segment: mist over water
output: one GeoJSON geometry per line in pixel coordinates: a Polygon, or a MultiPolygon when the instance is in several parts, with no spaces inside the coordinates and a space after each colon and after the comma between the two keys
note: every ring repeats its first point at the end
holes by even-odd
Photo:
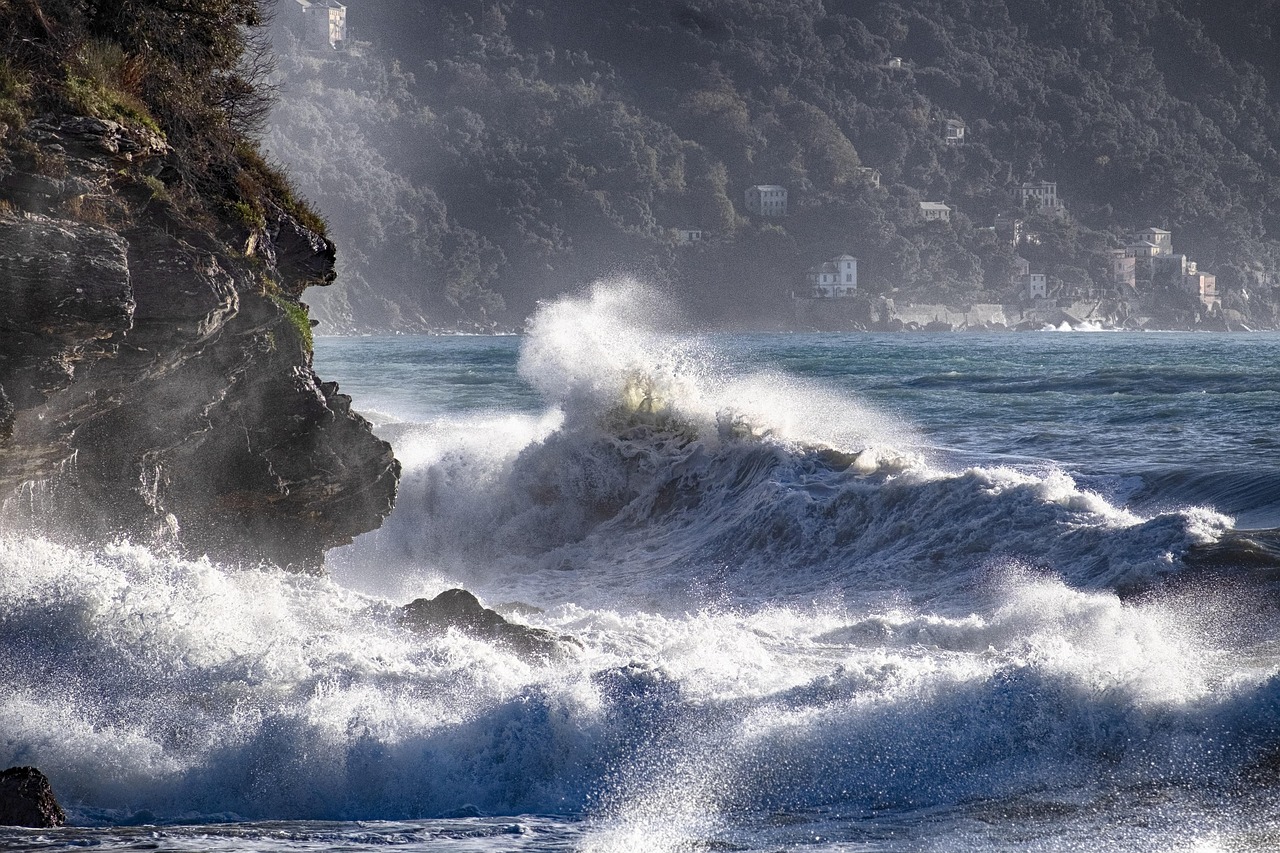
{"type": "MultiPolygon", "coordinates": [[[[156,839],[175,850],[202,832],[210,847],[351,849],[390,843],[474,850],[917,849],[1268,850],[1276,838],[1275,758],[1280,727],[1280,648],[1270,567],[1235,568],[1241,517],[1268,527],[1280,495],[1265,443],[1280,397],[1270,338],[1095,336],[754,337],[696,334],[643,286],[621,281],[543,306],[523,338],[320,340],[316,364],[357,398],[406,465],[398,507],[384,528],[331,555],[329,579],[178,559],[128,543],[90,552],[14,534],[0,542],[0,761],[41,766],[79,824],[164,824],[156,839]],[[399,605],[461,585],[518,621],[576,638],[564,660],[537,663],[465,634],[414,635],[399,624],[399,605]],[[1223,346],[1248,381],[1194,366],[1220,358],[1223,346]]],[[[79,828],[63,838],[134,844],[134,831],[79,828]]]]}

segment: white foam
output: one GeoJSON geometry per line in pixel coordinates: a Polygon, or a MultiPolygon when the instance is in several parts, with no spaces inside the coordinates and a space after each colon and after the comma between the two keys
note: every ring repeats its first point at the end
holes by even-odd
{"type": "Polygon", "coordinates": [[[655,849],[682,850],[718,833],[722,815],[741,809],[808,808],[828,803],[946,803],[1056,785],[1077,786],[1099,770],[1135,781],[1226,773],[1251,754],[1238,746],[1275,721],[1271,670],[1243,672],[1208,620],[1174,602],[1127,605],[1110,592],[1073,590],[1061,580],[1017,567],[991,574],[972,592],[970,613],[950,615],[905,602],[870,607],[833,598],[820,605],[711,608],[671,615],[564,604],[524,619],[579,639],[582,648],[557,666],[530,665],[500,647],[450,631],[430,638],[409,634],[395,623],[396,602],[356,594],[330,581],[171,559],[128,545],[86,553],[33,539],[0,542],[0,638],[8,654],[0,664],[8,691],[0,701],[0,762],[37,764],[47,771],[77,820],[123,820],[144,809],[159,820],[208,817],[369,819],[432,816],[472,803],[493,814],[589,812],[593,817],[584,849],[631,850],[653,832],[655,849]],[[1219,733],[1216,747],[1195,739],[1206,726],[1219,733]]]}
{"type": "Polygon", "coordinates": [[[620,284],[547,306],[534,322],[520,369],[547,396],[544,414],[473,413],[382,427],[406,463],[398,509],[385,528],[334,557],[332,581],[179,559],[128,544],[86,552],[28,536],[0,540],[1,761],[42,766],[79,820],[118,821],[144,809],[160,820],[217,816],[358,819],[428,817],[471,804],[488,813],[588,815],[583,850],[703,849],[733,815],[951,807],[993,798],[1181,783],[1229,784],[1278,724],[1273,628],[1259,640],[1236,641],[1214,627],[1233,608],[1177,599],[1125,604],[1114,591],[1176,570],[1187,547],[1218,537],[1230,519],[1195,508],[1145,518],[1108,501],[1055,468],[953,467],[918,449],[913,429],[847,395],[775,372],[730,369],[703,338],[671,332],[659,297],[620,284]],[[556,666],[523,661],[506,648],[456,632],[412,635],[397,620],[400,604],[462,582],[492,606],[523,599],[520,619],[580,641],[556,666]]]}
{"type": "Polygon", "coordinates": [[[952,469],[941,452],[921,450],[923,442],[913,428],[841,391],[774,371],[730,367],[707,339],[685,332],[659,293],[626,281],[598,284],[584,294],[545,304],[533,319],[520,358],[520,373],[546,397],[547,413],[539,418],[459,417],[388,433],[407,462],[399,509],[384,529],[335,562],[345,581],[375,592],[437,589],[450,580],[543,605],[570,599],[601,608],[617,602],[679,609],[725,599],[754,602],[797,596],[906,589],[917,595],[939,596],[960,593],[989,562],[1012,559],[1051,567],[1081,586],[1140,585],[1174,569],[1186,548],[1219,536],[1231,520],[1206,511],[1184,510],[1146,519],[1113,504],[1054,468],[975,467],[952,469]],[[372,566],[377,583],[359,578],[359,565],[372,566]]]}

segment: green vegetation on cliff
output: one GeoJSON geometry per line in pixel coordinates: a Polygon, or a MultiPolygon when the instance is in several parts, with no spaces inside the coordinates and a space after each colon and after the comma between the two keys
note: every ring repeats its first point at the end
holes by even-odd
{"type": "Polygon", "coordinates": [[[173,171],[165,182],[181,186],[177,197],[188,213],[213,220],[240,207],[260,213],[274,204],[323,234],[323,223],[295,196],[282,174],[258,155],[254,138],[269,109],[272,91],[265,81],[270,68],[261,27],[266,20],[260,0],[30,0],[22,3],[0,0],[0,109],[0,141],[37,114],[89,115],[162,135],[174,151],[173,171]]]}
{"type": "Polygon", "coordinates": [[[1178,248],[1218,275],[1225,305],[1272,324],[1280,228],[1280,115],[1273,34],[1256,24],[1274,4],[1141,0],[742,0],[588,4],[549,0],[369,0],[349,5],[350,24],[367,43],[342,51],[306,51],[284,36],[281,81],[287,93],[267,140],[273,155],[288,163],[307,194],[323,203],[345,247],[346,300],[357,323],[389,326],[520,317],[541,299],[598,276],[628,271],[674,287],[699,315],[750,322],[773,317],[806,268],[845,250],[860,257],[863,290],[956,303],[1009,297],[1013,249],[987,230],[996,214],[1014,208],[1013,189],[1024,181],[1056,181],[1071,218],[1034,223],[1041,242],[1022,251],[1037,268],[1083,285],[1103,285],[1102,249],[1120,245],[1137,229],[1154,224],[1174,231],[1178,248]],[[742,193],[758,182],[788,187],[791,213],[777,220],[748,215],[742,193]],[[944,201],[956,211],[950,223],[922,222],[919,201],[944,201]],[[949,146],[942,136],[946,118],[966,122],[967,143],[949,146]],[[703,243],[681,246],[674,229],[703,229],[703,243]],[[879,170],[882,185],[874,187],[863,168],[879,170]]]}

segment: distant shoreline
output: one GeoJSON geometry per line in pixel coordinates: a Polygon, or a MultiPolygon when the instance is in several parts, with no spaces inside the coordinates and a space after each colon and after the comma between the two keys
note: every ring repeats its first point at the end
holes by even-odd
{"type": "MultiPolygon", "coordinates": [[[[970,335],[1099,334],[1170,334],[1239,335],[1280,333],[1280,329],[1226,329],[1149,328],[1139,329],[1119,327],[1087,328],[997,329],[970,328],[946,329],[901,329],[897,330],[873,329],[809,329],[745,328],[701,330],[703,334],[819,335],[900,335],[904,336],[965,334],[970,335]]],[[[366,338],[499,338],[524,337],[525,333],[520,331],[489,333],[470,332],[456,333],[444,333],[428,331],[379,331],[373,332],[314,334],[317,340],[350,340],[366,338]]]]}

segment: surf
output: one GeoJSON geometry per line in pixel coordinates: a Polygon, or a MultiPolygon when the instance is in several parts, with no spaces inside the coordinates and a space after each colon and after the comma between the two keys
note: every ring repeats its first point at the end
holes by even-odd
{"type": "MultiPolygon", "coordinates": [[[[637,606],[685,608],[716,600],[747,603],[828,595],[879,597],[903,590],[915,600],[955,599],[993,564],[1020,563],[1039,566],[1084,589],[1136,589],[1180,570],[1187,550],[1214,542],[1233,525],[1229,516],[1194,506],[1176,506],[1145,516],[1109,500],[1057,466],[980,465],[927,444],[909,423],[821,383],[773,370],[740,369],[705,336],[668,331],[679,326],[658,294],[630,282],[597,286],[583,296],[549,305],[531,321],[517,370],[546,402],[542,416],[526,422],[525,443],[513,440],[499,448],[462,443],[406,468],[399,512],[376,538],[377,559],[412,566],[430,560],[438,571],[477,585],[499,584],[541,604],[570,590],[598,605],[635,596],[637,606]]],[[[417,459],[419,447],[443,440],[443,432],[427,428],[406,443],[403,459],[417,459]]]]}
{"type": "MultiPolygon", "coordinates": [[[[38,764],[52,777],[84,841],[137,838],[119,825],[159,825],[162,839],[251,838],[267,848],[297,838],[317,845],[464,842],[485,849],[671,850],[896,842],[904,850],[942,842],[963,849],[1016,848],[1018,836],[1156,850],[1172,826],[1210,840],[1270,812],[1280,706],[1268,536],[1243,530],[1213,500],[1266,498],[1266,487],[1189,481],[1191,500],[1146,501],[1139,483],[1054,462],[950,445],[907,414],[914,364],[891,384],[883,360],[856,393],[830,368],[859,343],[755,342],[691,329],[654,290],[615,281],[544,306],[520,342],[332,342],[333,347],[385,347],[387,365],[367,365],[371,404],[406,469],[398,508],[384,528],[330,554],[327,578],[175,557],[151,542],[80,546],[17,530],[0,539],[0,672],[11,689],[0,700],[0,761],[38,764]],[[574,639],[561,660],[537,661],[455,629],[420,635],[403,624],[402,605],[462,585],[510,619],[574,639]],[[441,373],[462,345],[475,374],[456,381],[441,373]],[[492,388],[487,402],[446,393],[452,386],[492,388]],[[405,377],[420,379],[431,404],[408,399],[405,377]],[[761,348],[796,358],[758,358],[761,348]]],[[[872,342],[892,357],[913,355],[898,342],[872,342]]],[[[987,409],[955,410],[989,430],[987,409]]]]}

